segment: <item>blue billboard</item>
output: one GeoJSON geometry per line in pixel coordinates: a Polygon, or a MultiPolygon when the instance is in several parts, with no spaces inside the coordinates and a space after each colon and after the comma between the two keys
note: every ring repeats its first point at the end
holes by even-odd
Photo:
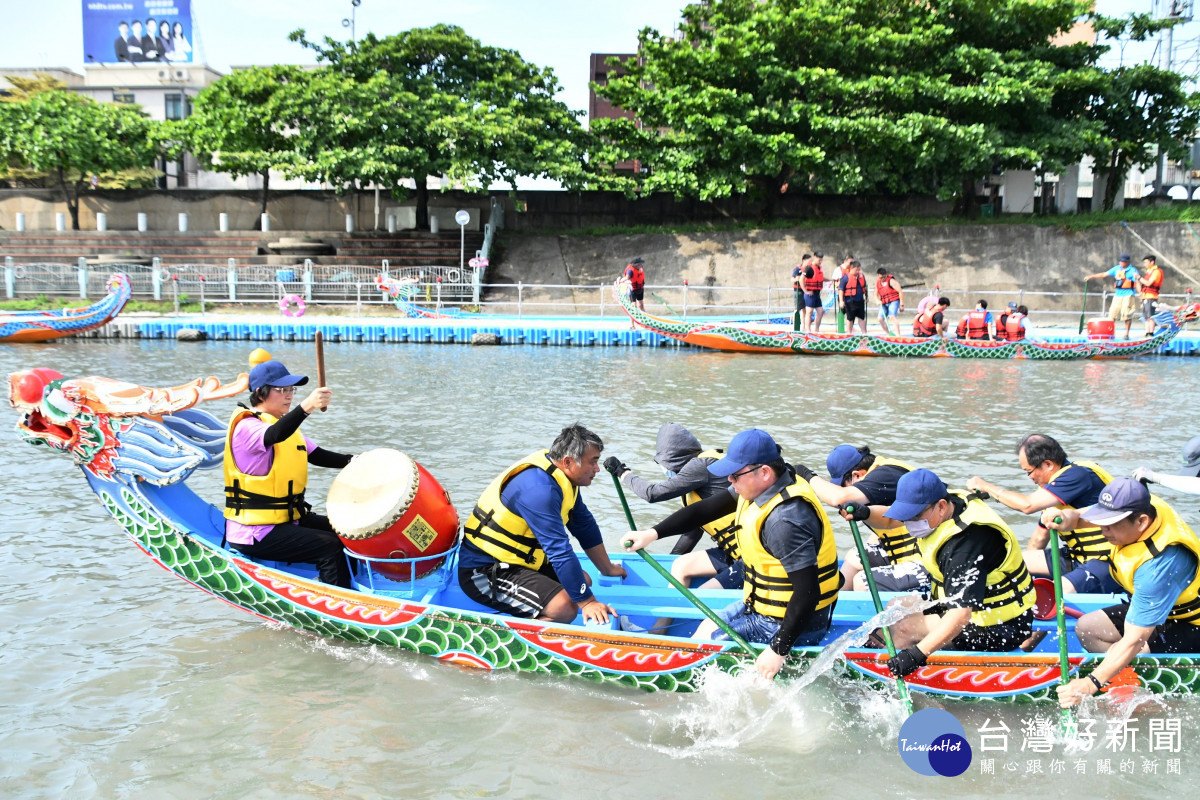
{"type": "Polygon", "coordinates": [[[193,25],[190,0],[82,0],[84,63],[191,63],[193,59],[193,25]]]}

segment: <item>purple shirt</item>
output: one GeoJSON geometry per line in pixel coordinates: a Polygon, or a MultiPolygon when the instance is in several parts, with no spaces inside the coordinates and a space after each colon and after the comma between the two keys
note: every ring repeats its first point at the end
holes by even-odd
{"type": "MultiPolygon", "coordinates": [[[[263,476],[268,475],[273,465],[274,451],[264,444],[264,436],[271,425],[255,417],[245,417],[237,425],[233,433],[231,449],[235,464],[239,470],[248,475],[263,476]]],[[[246,545],[257,543],[276,525],[246,525],[227,518],[225,531],[227,542],[246,545]]],[[[318,445],[303,436],[307,452],[311,453],[318,445]]]]}

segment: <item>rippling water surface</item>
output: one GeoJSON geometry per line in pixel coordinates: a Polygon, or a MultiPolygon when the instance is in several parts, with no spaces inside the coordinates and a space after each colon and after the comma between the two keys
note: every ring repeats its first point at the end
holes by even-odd
{"type": "MultiPolygon", "coordinates": [[[[886,693],[823,678],[802,689],[716,674],[699,695],[649,694],[540,677],[467,671],[411,654],[323,640],[257,620],[173,578],[151,563],[116,529],[69,460],[23,445],[12,434],[0,437],[0,477],[5,525],[0,541],[0,586],[5,622],[0,673],[0,796],[49,798],[544,797],[833,795],[836,791],[884,797],[1062,795],[1189,795],[1200,787],[1200,699],[1172,698],[1135,709],[1097,702],[1082,711],[1103,729],[1129,715],[1140,731],[1131,751],[1096,749],[1082,756],[1022,751],[1022,728],[1037,715],[1057,716],[1052,706],[942,703],[962,720],[972,746],[980,744],[979,727],[1003,722],[1012,731],[1006,752],[981,753],[959,779],[923,778],[900,763],[895,744],[902,718],[886,693]],[[1182,753],[1148,751],[1150,721],[1180,720],[1182,753]],[[983,756],[994,757],[995,775],[984,772],[983,756]]],[[[400,447],[428,466],[464,511],[497,472],[577,419],[600,433],[611,453],[651,477],[656,429],[664,421],[683,422],[709,446],[722,446],[740,429],[758,425],[775,434],[789,459],[820,468],[833,445],[851,441],[935,470],[954,485],[977,473],[1008,488],[1031,489],[1012,451],[1021,434],[1038,429],[1058,436],[1073,457],[1094,459],[1121,475],[1142,464],[1174,470],[1183,441],[1199,433],[1200,359],[1057,363],[773,357],[662,350],[345,344],[326,347],[334,407],[305,424],[310,437],[350,453],[377,446],[400,447]]],[[[51,345],[0,346],[0,373],[35,366],[52,366],[68,376],[103,375],[156,387],[210,374],[229,380],[244,368],[249,346],[229,343],[71,342],[51,345]]],[[[605,474],[584,495],[613,546],[626,525],[605,474]]],[[[278,344],[269,349],[295,371],[314,371],[311,345],[278,344]]],[[[1163,493],[1193,523],[1200,522],[1198,499],[1163,493]]],[[[648,525],[668,511],[633,499],[635,518],[648,525]]],[[[220,477],[210,472],[193,479],[202,492],[220,497],[220,477]]],[[[317,469],[311,495],[322,498],[333,475],[317,469]]],[[[1022,537],[1031,529],[1027,519],[1005,512],[1022,537]]],[[[209,406],[227,417],[233,400],[209,406]]]]}

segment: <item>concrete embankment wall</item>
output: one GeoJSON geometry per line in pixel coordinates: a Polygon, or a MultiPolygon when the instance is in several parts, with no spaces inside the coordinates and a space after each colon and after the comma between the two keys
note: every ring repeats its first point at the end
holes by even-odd
{"type": "MultiPolygon", "coordinates": [[[[1009,224],[943,225],[869,229],[839,228],[732,231],[705,233],[584,236],[542,236],[505,232],[501,265],[488,276],[489,283],[571,284],[578,289],[522,294],[527,302],[552,299],[583,304],[596,303],[598,284],[611,283],[633,256],[645,258],[648,287],[688,284],[691,303],[762,305],[762,297],[721,287],[775,287],[780,309],[790,302],[791,270],[804,253],[822,250],[827,276],[844,255],[851,252],[862,264],[873,295],[877,267],[893,272],[907,289],[977,292],[1021,292],[1081,292],[1083,276],[1111,268],[1122,253],[1130,253],[1136,266],[1150,250],[1119,224],[1074,233],[1059,228],[1009,224]]],[[[1171,260],[1200,281],[1200,239],[1183,223],[1139,223],[1130,227],[1171,260]]],[[[1078,306],[1078,298],[1060,301],[1026,295],[1027,305],[1050,310],[1078,306]]],[[[1166,293],[1176,293],[1193,284],[1164,264],[1166,293]]],[[[679,303],[682,292],[653,289],[668,303],[679,303]]],[[[511,296],[510,289],[493,290],[488,297],[511,296]]],[[[1103,287],[1095,280],[1088,290],[1097,297],[1103,287]]]]}

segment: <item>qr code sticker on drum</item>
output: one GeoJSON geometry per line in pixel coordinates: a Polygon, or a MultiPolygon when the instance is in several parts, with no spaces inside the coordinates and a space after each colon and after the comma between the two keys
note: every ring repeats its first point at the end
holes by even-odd
{"type": "Polygon", "coordinates": [[[414,519],[402,532],[421,552],[425,551],[437,537],[437,532],[418,514],[414,519]]]}

